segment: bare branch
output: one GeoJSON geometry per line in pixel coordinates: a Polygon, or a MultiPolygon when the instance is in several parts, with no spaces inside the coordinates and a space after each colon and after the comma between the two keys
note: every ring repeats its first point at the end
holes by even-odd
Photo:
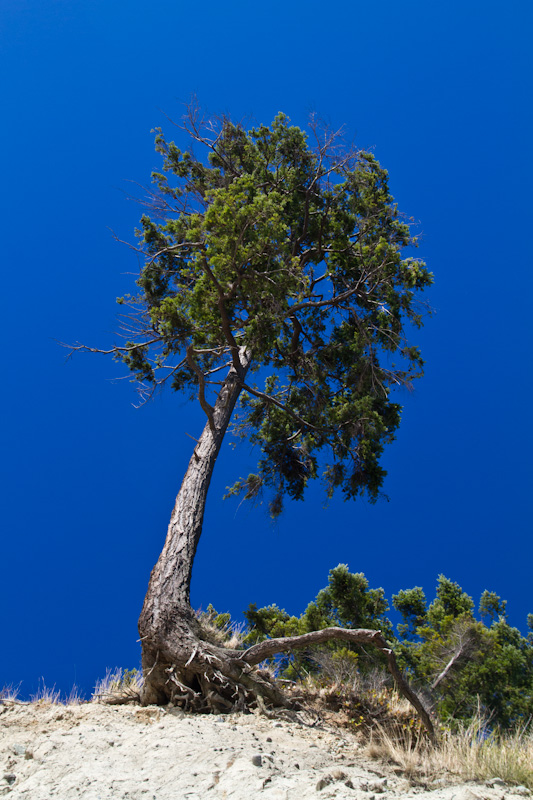
{"type": "Polygon", "coordinates": [[[471,621],[458,619],[455,622],[451,632],[451,651],[447,648],[442,654],[443,657],[451,656],[443,669],[433,682],[431,686],[432,690],[436,689],[440,684],[456,666],[459,662],[467,659],[472,656],[479,638],[479,635],[474,625],[471,621]]]}
{"type": "Polygon", "coordinates": [[[76,351],[84,351],[103,354],[114,354],[122,352],[131,352],[138,349],[143,348],[152,344],[163,342],[163,337],[157,337],[147,341],[126,346],[120,346],[116,345],[112,348],[107,350],[87,346],[79,343],[72,345],[62,342],[57,343],[64,347],[70,348],[70,352],[68,358],[76,351]]]}
{"type": "Polygon", "coordinates": [[[205,379],[203,373],[194,360],[193,355],[194,352],[192,344],[187,347],[187,362],[192,370],[196,373],[199,383],[199,401],[202,408],[208,418],[210,428],[213,434],[215,434],[216,430],[214,419],[214,408],[205,400],[205,379]]]}
{"type": "Polygon", "coordinates": [[[339,305],[359,290],[355,287],[354,287],[332,298],[326,300],[314,302],[302,302],[290,307],[287,316],[290,316],[297,311],[328,306],[329,307],[333,307],[339,305]]]}

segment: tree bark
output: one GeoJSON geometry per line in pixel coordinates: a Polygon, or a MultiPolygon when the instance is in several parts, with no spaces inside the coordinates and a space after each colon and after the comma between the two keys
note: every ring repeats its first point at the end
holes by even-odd
{"type": "MultiPolygon", "coordinates": [[[[151,574],[149,585],[138,624],[142,647],[142,660],[144,679],[143,703],[164,702],[175,694],[176,681],[172,682],[176,665],[185,682],[177,679],[185,687],[195,675],[197,665],[193,656],[199,640],[199,625],[190,605],[190,585],[194,558],[201,533],[207,495],[217,457],[241,389],[241,385],[251,360],[249,352],[242,347],[239,352],[240,375],[233,365],[220,391],[210,419],[206,424],[194,450],[175,502],[163,550],[151,574]]],[[[199,688],[196,680],[193,692],[199,688]]]]}
{"type": "Polygon", "coordinates": [[[163,550],[151,574],[149,585],[139,621],[144,682],[141,697],[143,705],[171,703],[199,711],[222,712],[255,704],[264,709],[266,701],[273,706],[291,706],[290,702],[269,678],[255,668],[257,664],[277,653],[308,646],[338,638],[361,644],[373,644],[386,654],[389,668],[400,691],[414,706],[433,740],[434,734],[432,723],[421,702],[402,677],[392,651],[379,631],[332,628],[316,631],[300,636],[263,641],[243,651],[227,649],[210,641],[190,605],[190,586],[193,563],[202,528],[206,499],[216,460],[251,360],[249,352],[242,347],[239,352],[240,370],[233,364],[221,389],[212,412],[192,455],[174,506],[163,550]]]}

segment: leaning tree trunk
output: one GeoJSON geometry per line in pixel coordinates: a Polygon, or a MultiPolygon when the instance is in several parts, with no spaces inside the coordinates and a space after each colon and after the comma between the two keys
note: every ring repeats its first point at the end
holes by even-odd
{"type": "Polygon", "coordinates": [[[219,394],[209,419],[193,452],[174,506],[163,550],[152,572],[139,622],[144,680],[143,703],[160,703],[183,698],[190,706],[206,700],[206,683],[212,682],[213,671],[208,663],[216,664],[216,653],[202,641],[199,623],[190,605],[190,586],[193,563],[202,528],[206,499],[216,460],[241,389],[241,382],[249,366],[250,355],[242,348],[239,354],[242,367],[240,373],[232,366],[219,394]]]}
{"type": "Polygon", "coordinates": [[[250,361],[250,354],[243,347],[239,353],[241,368],[232,367],[221,389],[213,410],[208,407],[209,419],[195,448],[180,488],[172,514],[164,547],[151,575],[148,589],[139,621],[144,682],[141,699],[144,705],[170,703],[194,710],[223,712],[255,705],[264,710],[266,705],[287,707],[292,703],[256,665],[275,654],[339,638],[358,644],[372,644],[385,653],[389,667],[399,690],[414,705],[432,739],[434,735],[431,721],[419,700],[406,683],[397,667],[393,652],[379,631],[331,628],[293,637],[264,641],[245,650],[231,650],[209,642],[190,604],[190,585],[194,557],[201,533],[207,493],[217,457],[243,383],[250,361]]]}

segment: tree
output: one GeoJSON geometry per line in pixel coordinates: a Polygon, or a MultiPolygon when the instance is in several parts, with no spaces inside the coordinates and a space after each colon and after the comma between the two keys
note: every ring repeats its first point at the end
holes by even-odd
{"type": "Polygon", "coordinates": [[[104,351],[78,345],[74,348],[110,353],[134,372],[145,400],[165,384],[196,397],[208,420],[194,450],[173,510],[164,549],[153,571],[139,622],[144,676],[144,702],[179,702],[190,707],[222,710],[253,702],[285,703],[279,691],[252,668],[269,655],[337,635],[390,649],[379,631],[313,632],[300,637],[260,642],[243,652],[224,650],[208,642],[188,602],[192,567],[201,531],[206,498],[215,463],[238,401],[241,405],[235,429],[261,450],[257,473],[240,480],[230,490],[251,499],[269,491],[271,515],[280,514],[285,496],[300,501],[310,480],[322,476],[329,496],[338,488],[348,500],[364,494],[373,502],[378,498],[385,474],[378,461],[386,444],[392,441],[400,421],[401,406],[389,396],[395,387],[407,387],[423,372],[420,351],[406,341],[406,329],[422,325],[422,309],[417,296],[433,280],[422,262],[404,252],[416,244],[388,189],[387,173],[371,153],[344,148],[338,135],[311,123],[310,137],[280,113],[269,128],[262,125],[249,131],[227,119],[205,123],[194,106],[183,122],[193,146],[184,152],[157,130],[156,149],[163,157],[163,172],[153,174],[152,216],[144,215],[139,236],[144,263],[137,281],[139,293],[118,300],[129,309],[126,318],[127,341],[104,351]]]}
{"type": "Polygon", "coordinates": [[[506,602],[494,592],[486,590],[480,595],[479,614],[490,621],[490,625],[476,620],[473,615],[474,601],[457,583],[439,575],[436,596],[428,609],[422,588],[402,590],[392,598],[393,605],[402,615],[405,622],[397,626],[401,641],[394,645],[399,662],[419,684],[425,684],[431,687],[436,709],[443,720],[469,720],[481,711],[492,725],[502,728],[523,726],[533,713],[533,648],[530,639],[508,624],[506,618],[506,602]]]}

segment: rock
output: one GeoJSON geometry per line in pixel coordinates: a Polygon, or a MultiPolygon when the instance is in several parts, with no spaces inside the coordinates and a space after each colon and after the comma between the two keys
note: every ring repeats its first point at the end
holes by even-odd
{"type": "Polygon", "coordinates": [[[346,773],[339,769],[336,769],[331,772],[327,774],[320,778],[316,785],[316,790],[320,791],[327,786],[334,782],[343,782],[349,788],[354,788],[352,783],[349,777],[346,773]]]}
{"type": "Polygon", "coordinates": [[[457,792],[454,796],[453,800],[482,800],[481,796],[472,791],[467,787],[461,786],[463,787],[459,787],[457,792]]]}
{"type": "Polygon", "coordinates": [[[260,754],[256,754],[254,755],[253,755],[251,760],[253,765],[257,767],[261,767],[262,765],[262,757],[260,754]]]}
{"type": "Polygon", "coordinates": [[[332,775],[328,774],[319,779],[316,785],[316,791],[320,791],[332,783],[334,779],[333,779],[332,775]]]}
{"type": "Polygon", "coordinates": [[[530,788],[529,790],[526,786],[520,785],[517,786],[513,788],[513,793],[521,796],[525,796],[529,797],[531,793],[530,788]]]}
{"type": "Polygon", "coordinates": [[[16,780],[16,775],[12,773],[5,773],[3,776],[4,779],[10,786],[14,784],[16,780]]]}
{"type": "Polygon", "coordinates": [[[26,746],[19,744],[14,744],[12,748],[13,751],[15,755],[21,756],[26,754],[26,746]]]}
{"type": "Polygon", "coordinates": [[[487,782],[487,785],[491,787],[503,787],[507,785],[505,781],[498,777],[496,777],[487,782]]]}
{"type": "Polygon", "coordinates": [[[382,793],[386,791],[387,785],[387,778],[383,778],[372,782],[368,786],[368,790],[377,793],[382,793]]]}

